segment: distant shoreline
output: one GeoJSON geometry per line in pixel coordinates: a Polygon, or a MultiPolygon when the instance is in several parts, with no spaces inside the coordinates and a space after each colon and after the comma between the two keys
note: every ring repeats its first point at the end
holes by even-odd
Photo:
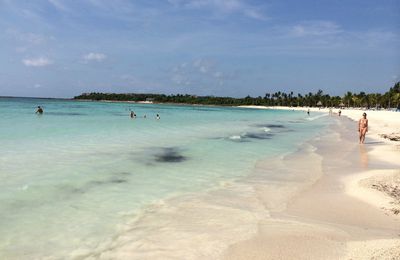
{"type": "MultiPolygon", "coordinates": [[[[258,105],[242,105],[220,104],[211,104],[189,103],[160,102],[146,101],[140,101],[118,100],[103,100],[87,99],[65,98],[39,97],[28,97],[6,96],[0,96],[0,99],[19,99],[21,98],[26,99],[49,100],[73,101],[80,102],[91,102],[114,103],[139,104],[169,105],[184,106],[209,107],[222,107],[243,108],[247,109],[286,110],[307,111],[309,108],[311,112],[329,112],[326,110],[330,107],[324,106],[320,108],[317,106],[294,106],[276,105],[272,106],[258,105]]],[[[377,110],[373,109],[369,109],[364,107],[345,107],[332,107],[333,111],[334,112],[341,109],[344,110],[349,110],[372,111],[394,111],[393,108],[389,109],[381,108],[377,110]]]]}
{"type": "Polygon", "coordinates": [[[190,106],[217,107],[236,107],[241,108],[241,106],[223,105],[224,104],[219,105],[205,104],[187,103],[183,103],[163,102],[157,102],[137,101],[129,101],[109,100],[101,100],[83,99],[72,99],[73,101],[84,102],[94,102],[113,103],[119,103],[138,104],[144,104],[163,105],[167,105],[186,106],[190,106]]]}

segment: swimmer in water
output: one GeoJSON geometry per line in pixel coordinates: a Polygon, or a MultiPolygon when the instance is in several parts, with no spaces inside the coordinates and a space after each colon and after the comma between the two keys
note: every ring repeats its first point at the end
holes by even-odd
{"type": "Polygon", "coordinates": [[[158,113],[156,116],[157,121],[158,120],[160,120],[160,117],[158,113]]]}
{"type": "Polygon", "coordinates": [[[36,114],[41,114],[39,115],[43,114],[44,111],[43,110],[41,106],[38,106],[37,109],[36,114]]]}
{"type": "Polygon", "coordinates": [[[131,110],[130,117],[134,119],[135,117],[136,119],[136,114],[132,111],[131,110]]]}

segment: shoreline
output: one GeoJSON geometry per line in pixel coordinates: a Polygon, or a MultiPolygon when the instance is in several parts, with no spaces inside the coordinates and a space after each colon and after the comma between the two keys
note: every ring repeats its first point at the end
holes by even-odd
{"type": "Polygon", "coordinates": [[[322,176],[306,190],[300,193],[289,203],[288,208],[272,215],[276,221],[275,225],[265,220],[260,222],[258,234],[251,239],[235,244],[226,251],[224,259],[353,259],[370,259],[374,258],[393,259],[400,256],[400,240],[398,236],[400,229],[400,215],[385,207],[393,206],[393,198],[371,187],[379,181],[385,180],[387,185],[392,185],[395,174],[397,180],[400,175],[400,165],[392,159],[400,154],[398,150],[392,149],[395,145],[377,140],[375,135],[366,137],[373,140],[364,145],[357,145],[357,134],[351,130],[355,123],[344,117],[340,118],[334,117],[340,123],[332,133],[339,135],[337,140],[326,135],[315,141],[317,152],[322,158],[322,176]],[[377,149],[386,149],[385,152],[372,153],[377,149]],[[391,164],[384,160],[389,154],[391,164]],[[365,194],[373,194],[366,199],[365,194]]]}
{"type": "MultiPolygon", "coordinates": [[[[398,181],[400,165],[397,163],[400,147],[396,142],[382,139],[379,135],[384,131],[393,132],[400,121],[392,117],[400,113],[378,111],[370,117],[371,128],[365,145],[358,145],[356,127],[357,123],[351,120],[358,119],[359,110],[354,111],[353,119],[349,120],[352,110],[341,117],[329,115],[323,111],[313,111],[310,117],[300,112],[292,114],[305,119],[289,123],[303,123],[322,117],[324,124],[316,124],[312,127],[314,135],[309,141],[302,137],[291,152],[269,157],[261,152],[251,172],[243,177],[217,182],[215,187],[199,193],[190,190],[188,194],[157,200],[138,214],[123,211],[124,221],[119,222],[114,234],[89,248],[83,244],[66,253],[72,258],[129,259],[163,259],[167,258],[190,259],[277,259],[362,259],[399,253],[394,246],[400,247],[398,236],[400,228],[398,215],[389,192],[398,181]]],[[[289,130],[285,139],[304,136],[294,128],[289,130]]],[[[238,151],[239,158],[244,151],[241,147],[238,151]]],[[[218,124],[225,121],[219,118],[218,124]]],[[[228,174],[227,169],[220,171],[228,174]]]]}
{"type": "Polygon", "coordinates": [[[399,166],[393,159],[390,164],[380,159],[388,156],[391,151],[372,153],[377,149],[392,147],[385,142],[375,140],[373,135],[367,137],[367,143],[360,146],[357,142],[357,133],[353,129],[355,123],[347,117],[333,117],[332,127],[311,140],[303,143],[297,151],[284,156],[283,160],[269,158],[259,161],[255,166],[254,173],[236,181],[220,183],[221,187],[198,194],[193,194],[161,201],[145,209],[141,216],[122,226],[118,236],[113,238],[111,244],[102,245],[94,252],[86,252],[78,250],[72,253],[73,257],[94,257],[102,259],[163,259],[167,258],[184,259],[227,259],[231,260],[264,259],[368,259],[373,258],[394,259],[400,256],[400,240],[399,236],[400,216],[381,208],[390,205],[391,198],[369,187],[361,186],[360,182],[376,175],[391,174],[395,171],[399,174],[399,166]],[[365,189],[384,199],[378,200],[374,196],[369,197],[374,203],[360,199],[358,194],[365,189]],[[262,176],[275,168],[285,172],[277,179],[267,179],[262,176]]]}
{"type": "Polygon", "coordinates": [[[314,138],[307,140],[294,151],[289,153],[265,158],[258,161],[252,173],[237,179],[222,182],[217,186],[199,193],[192,193],[163,200],[144,208],[142,213],[123,225],[111,244],[104,245],[93,252],[84,253],[78,250],[71,254],[75,257],[88,257],[95,256],[102,259],[221,259],[230,245],[250,239],[257,234],[259,223],[266,220],[273,222],[272,213],[286,207],[288,202],[297,194],[311,185],[320,177],[320,173],[310,172],[308,166],[301,163],[307,158],[312,158],[312,165],[319,166],[321,158],[315,154],[315,149],[309,142],[314,138]],[[276,169],[278,167],[286,173],[274,178],[265,178],[267,174],[276,169]],[[302,165],[302,175],[297,172],[293,172],[291,167],[286,167],[295,159],[299,166],[302,165]],[[277,164],[268,163],[272,161],[277,164]]]}
{"type": "Polygon", "coordinates": [[[299,150],[284,156],[283,160],[269,158],[259,161],[255,166],[254,173],[236,181],[223,183],[221,187],[199,194],[194,194],[161,202],[146,209],[144,215],[128,224],[122,233],[111,246],[97,253],[101,258],[136,259],[150,258],[155,259],[171,258],[186,259],[235,259],[239,260],[256,259],[367,259],[375,257],[400,257],[400,240],[398,236],[400,221],[400,216],[381,209],[382,203],[372,204],[361,200],[351,192],[364,188],[359,185],[359,181],[365,179],[365,173],[372,170],[386,173],[399,165],[387,165],[382,169],[382,163],[377,156],[370,154],[374,147],[380,145],[387,147],[385,143],[375,143],[369,138],[364,150],[360,150],[357,140],[357,134],[351,129],[355,123],[346,117],[335,117],[330,129],[300,146],[299,150]],[[265,174],[275,169],[285,172],[273,179],[265,178],[265,174]],[[146,244],[146,250],[140,250],[146,244]]]}

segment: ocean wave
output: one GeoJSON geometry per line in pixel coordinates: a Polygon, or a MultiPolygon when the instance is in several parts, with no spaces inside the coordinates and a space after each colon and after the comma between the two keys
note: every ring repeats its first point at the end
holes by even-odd
{"type": "Polygon", "coordinates": [[[272,130],[268,127],[263,127],[264,132],[269,132],[272,130]]]}
{"type": "Polygon", "coordinates": [[[325,117],[328,115],[326,114],[322,114],[317,116],[311,117],[304,118],[306,119],[304,120],[313,121],[320,118],[325,117]]]}

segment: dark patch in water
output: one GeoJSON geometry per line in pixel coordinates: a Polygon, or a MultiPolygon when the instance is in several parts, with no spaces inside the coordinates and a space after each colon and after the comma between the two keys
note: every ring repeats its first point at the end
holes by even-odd
{"type": "Polygon", "coordinates": [[[115,174],[118,174],[116,175],[126,176],[132,174],[128,172],[119,172],[115,174]]]}
{"type": "Polygon", "coordinates": [[[249,140],[244,137],[245,138],[235,139],[229,138],[230,141],[239,143],[250,142],[249,140]]]}
{"type": "Polygon", "coordinates": [[[155,155],[155,160],[158,162],[164,162],[173,163],[182,162],[186,160],[187,158],[179,153],[178,149],[174,148],[163,148],[163,151],[160,153],[155,155]]]}
{"type": "Polygon", "coordinates": [[[247,133],[243,136],[246,138],[257,139],[271,139],[273,135],[269,133],[247,133]]]}
{"type": "Polygon", "coordinates": [[[129,117],[129,114],[128,113],[124,113],[112,112],[108,112],[108,114],[116,116],[122,116],[129,117]]]}
{"type": "Polygon", "coordinates": [[[83,113],[71,112],[46,112],[45,110],[45,114],[51,115],[64,116],[82,116],[87,115],[83,113]]]}
{"type": "Polygon", "coordinates": [[[91,181],[87,183],[87,186],[91,187],[92,186],[97,186],[105,184],[107,182],[101,181],[95,180],[97,181],[91,181]]]}
{"type": "Polygon", "coordinates": [[[280,124],[258,124],[255,126],[261,127],[276,128],[285,128],[285,126],[280,124]]]}
{"type": "Polygon", "coordinates": [[[75,187],[72,187],[70,191],[71,193],[75,193],[84,194],[86,191],[84,189],[75,187]]]}
{"type": "Polygon", "coordinates": [[[87,190],[92,188],[104,185],[111,184],[117,184],[129,182],[125,179],[116,177],[112,177],[112,178],[105,180],[96,180],[88,182],[85,186],[85,187],[87,190]]]}
{"type": "Polygon", "coordinates": [[[125,183],[127,182],[127,180],[118,178],[112,178],[110,181],[110,183],[118,183],[116,184],[125,183]]]}

